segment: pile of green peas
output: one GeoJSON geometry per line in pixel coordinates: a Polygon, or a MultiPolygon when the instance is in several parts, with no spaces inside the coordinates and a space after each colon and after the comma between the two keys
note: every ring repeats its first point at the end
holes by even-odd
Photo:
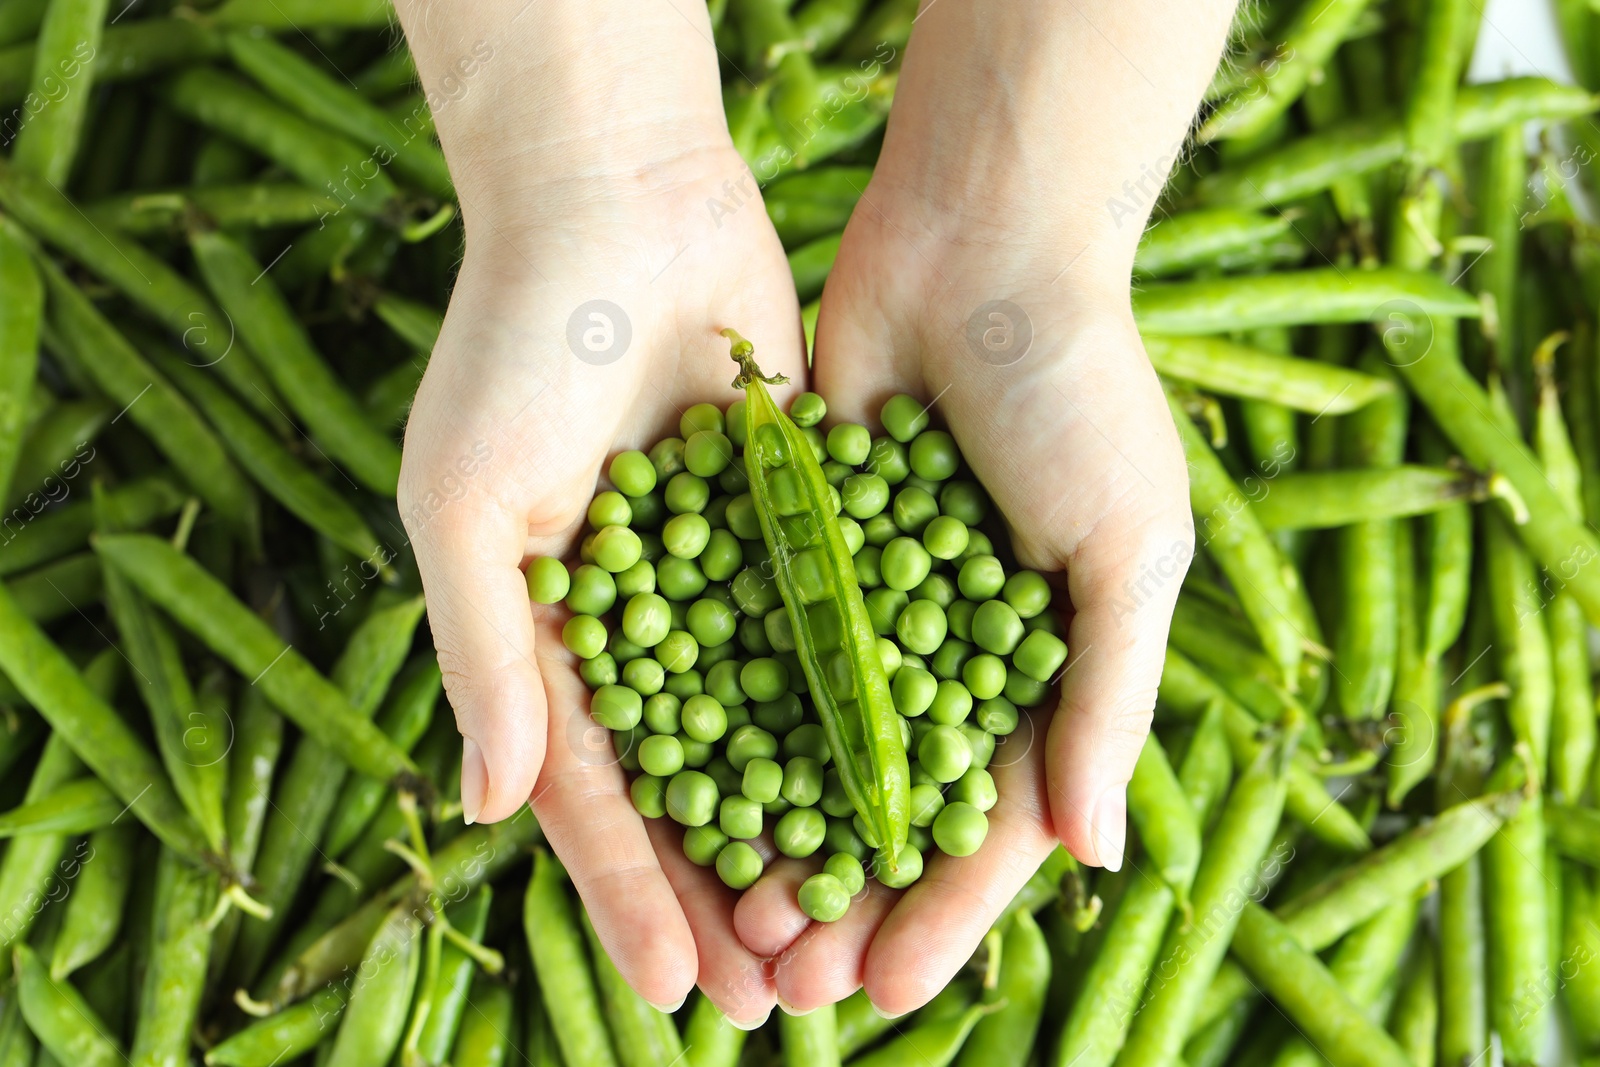
{"type": "Polygon", "coordinates": [[[591,502],[576,569],[551,556],[535,559],[526,571],[531,600],[571,610],[562,635],[592,693],[590,716],[611,731],[638,810],[648,818],[670,817],[685,827],[684,854],[737,890],[752,886],[765,869],[763,833],[779,854],[795,858],[824,854],[823,869],[802,883],[798,903],[813,920],[842,918],[869,873],[893,889],[918,880],[930,847],[959,858],[978,851],[998,792],[988,769],[998,741],[1017,729],[1021,710],[1043,704],[1069,653],[1043,576],[1007,563],[988,532],[991,500],[968,473],[951,434],[931,427],[927,406],[902,393],[881,408],[882,436],[851,422],[820,430],[827,408],[821,395],[802,393],[788,412],[822,465],[891,687],[911,765],[912,832],[895,865],[870,862],[881,844],[845,794],[810,696],[743,467],[743,399],[726,410],[700,403],[682,414],[679,436],[615,456],[607,471],[611,486],[591,502]]]}

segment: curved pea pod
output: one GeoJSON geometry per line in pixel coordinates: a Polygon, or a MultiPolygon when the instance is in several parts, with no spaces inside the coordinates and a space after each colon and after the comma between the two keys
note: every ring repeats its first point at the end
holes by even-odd
{"type": "Polygon", "coordinates": [[[1033,1062],[1033,1050],[1051,980],[1052,964],[1049,944],[1030,912],[1023,910],[1014,915],[1004,936],[999,977],[995,988],[986,995],[987,1002],[997,1006],[994,1012],[981,1018],[964,1045],[956,1062],[957,1067],[1023,1067],[1033,1062]]]}
{"type": "Polygon", "coordinates": [[[901,1032],[893,1039],[873,1050],[852,1060],[850,1067],[898,1067],[913,1062],[920,1067],[950,1067],[980,1020],[997,1009],[995,1004],[976,1003],[959,1012],[923,1022],[901,1032]]]}
{"type": "Polygon", "coordinates": [[[1225,207],[1182,212],[1154,221],[1141,237],[1134,264],[1135,274],[1153,278],[1185,273],[1210,264],[1222,257],[1249,251],[1292,234],[1293,220],[1291,215],[1269,215],[1242,209],[1225,207]]]}
{"type": "Polygon", "coordinates": [[[473,983],[468,1009],[448,1062],[463,1067],[504,1067],[512,1060],[516,1019],[511,988],[505,984],[483,978],[473,983]]]}
{"type": "Polygon", "coordinates": [[[165,848],[159,858],[150,956],[143,983],[142,998],[129,1060],[131,1067],[185,1067],[189,1062],[189,1046],[197,1026],[209,959],[211,936],[205,921],[216,900],[219,886],[216,872],[193,866],[165,848]]]}
{"type": "Polygon", "coordinates": [[[62,651],[20,611],[11,594],[0,587],[0,668],[61,737],[163,842],[193,859],[199,860],[207,852],[204,838],[179,801],[160,764],[118,714],[89,685],[62,651]]]}
{"type": "Polygon", "coordinates": [[[1198,825],[1203,828],[1209,824],[1211,816],[1226,793],[1232,779],[1233,763],[1225,724],[1226,710],[1222,701],[1213,701],[1203,711],[1197,721],[1178,773],[1180,786],[1195,815],[1198,825]]]}
{"type": "Polygon", "coordinates": [[[97,538],[96,551],[129,577],[144,594],[262,690],[279,710],[312,737],[338,754],[353,770],[383,780],[416,776],[416,766],[369,720],[356,713],[345,696],[198,563],[160,538],[139,534],[120,534],[97,538]]]}
{"type": "Polygon", "coordinates": [[[374,300],[373,311],[398,337],[424,356],[430,354],[437,341],[443,322],[443,313],[434,308],[386,291],[381,291],[374,300]]]}
{"type": "Polygon", "coordinates": [[[199,185],[159,192],[143,191],[116,194],[84,205],[83,210],[101,227],[117,229],[134,236],[150,236],[182,233],[190,221],[190,212],[197,212],[219,227],[257,229],[310,224],[339,210],[339,201],[328,193],[290,182],[254,182],[234,184],[199,185]]]}
{"type": "Polygon", "coordinates": [[[1140,840],[1165,881],[1173,889],[1180,907],[1187,912],[1189,891],[1201,854],[1201,833],[1199,823],[1154,731],[1147,736],[1128,786],[1127,803],[1130,817],[1139,830],[1140,840]]]}
{"type": "Polygon", "coordinates": [[[123,1053],[106,1035],[110,1030],[71,984],[53,982],[34,951],[23,943],[13,949],[17,981],[17,992],[23,1017],[43,1048],[61,1063],[85,1067],[118,1067],[126,1062],[123,1053]]]}
{"type": "Polygon", "coordinates": [[[1141,333],[1152,335],[1197,334],[1321,323],[1370,322],[1386,303],[1404,299],[1421,314],[1449,318],[1475,318],[1481,310],[1475,298],[1431,273],[1385,267],[1344,273],[1335,268],[1315,268],[1301,271],[1235,276],[1195,281],[1154,283],[1133,292],[1134,315],[1141,333]]]}
{"type": "Polygon", "coordinates": [[[1152,334],[1142,340],[1153,366],[1162,374],[1187,381],[1207,391],[1237,397],[1267,401],[1316,415],[1345,414],[1395,390],[1393,383],[1364,372],[1322,362],[1275,353],[1219,337],[1199,336],[1167,336],[1152,334]]]}
{"type": "Polygon", "coordinates": [[[422,924],[415,907],[408,900],[395,906],[386,917],[367,950],[357,974],[326,1067],[382,1067],[388,1062],[401,1041],[418,977],[422,953],[422,924]]]}
{"type": "Polygon", "coordinates": [[[373,29],[390,27],[394,14],[392,6],[384,0],[227,0],[211,12],[211,22],[222,27],[256,28],[272,32],[299,31],[315,29],[373,29]]]}
{"type": "MultiPolygon", "coordinates": [[[[413,1053],[423,1064],[440,1064],[446,1061],[468,1009],[468,998],[473,985],[476,963],[463,949],[451,942],[445,942],[431,991],[427,996],[428,1010],[413,1053]]],[[[481,942],[487,925],[492,891],[485,885],[469,898],[447,909],[447,918],[454,927],[471,940],[481,942]]]]}
{"type": "Polygon", "coordinates": [[[25,507],[30,511],[44,507],[46,501],[70,491],[62,484],[74,478],[97,454],[94,443],[116,412],[112,404],[98,397],[57,403],[35,418],[28,429],[17,456],[10,490],[5,500],[9,508],[25,507]]]}
{"type": "MultiPolygon", "coordinates": [[[[175,67],[204,61],[222,54],[220,34],[195,19],[152,17],[105,26],[96,55],[96,84],[111,84],[138,80],[175,67]]],[[[0,49],[0,105],[10,106],[24,101],[29,88],[38,52],[35,42],[30,40],[0,49]]]]}
{"type": "Polygon", "coordinates": [[[313,1049],[327,1036],[344,1011],[348,992],[341,984],[321,988],[306,999],[252,1023],[211,1048],[205,1055],[205,1062],[212,1067],[268,1067],[281,1061],[287,1062],[313,1049]]]}
{"type": "MultiPolygon", "coordinates": [[[[683,1034],[685,1067],[737,1067],[748,1033],[731,1024],[710,999],[699,993],[683,1034]]],[[[842,1027],[836,1026],[839,1054],[844,1057],[860,1047],[860,1043],[853,1044],[842,1027]]],[[[881,1021],[882,1017],[868,1007],[867,1014],[881,1021]]],[[[843,1015],[842,1004],[836,1014],[843,1015]]]]}
{"type": "Polygon", "coordinates": [[[569,1067],[614,1067],[619,1063],[604,1016],[584,940],[566,892],[566,872],[546,850],[537,850],[524,902],[524,927],[534,966],[562,1055],[569,1067]]]}
{"type": "MultiPolygon", "coordinates": [[[[380,729],[404,751],[410,753],[430,726],[442,689],[442,676],[436,655],[427,654],[397,681],[376,721],[380,729]]],[[[339,857],[359,839],[389,794],[386,784],[362,776],[345,781],[325,833],[324,848],[329,855],[339,857]]]]}
{"type": "Polygon", "coordinates": [[[1273,479],[1271,489],[1253,507],[1268,530],[1334,528],[1374,519],[1392,519],[1444,512],[1452,506],[1488,498],[1496,481],[1463,469],[1403,464],[1385,468],[1359,468],[1288,473],[1273,479]]]}
{"type": "Polygon", "coordinates": [[[124,907],[133,878],[134,852],[137,836],[137,823],[130,821],[96,830],[87,840],[93,859],[85,863],[66,905],[61,927],[52,948],[50,970],[51,980],[60,981],[110,948],[122,929],[124,907]]]}
{"type": "MultiPolygon", "coordinates": [[[[84,499],[53,508],[32,521],[26,528],[28,537],[19,536],[0,547],[0,577],[15,574],[87,547],[88,539],[94,527],[93,507],[84,499]]],[[[157,520],[177,514],[189,496],[169,474],[155,474],[126,482],[105,492],[104,505],[120,529],[139,530],[157,520]]]]}
{"type": "Polygon", "coordinates": [[[589,948],[595,977],[618,1056],[624,1067],[650,1067],[655,1064],[675,1062],[684,1053],[683,1044],[671,1015],[652,1006],[628,985],[604,949],[585,911],[579,914],[589,948]]]}
{"type": "MultiPolygon", "coordinates": [[[[225,816],[230,861],[234,870],[242,875],[253,870],[270,801],[272,781],[283,746],[283,718],[269,707],[258,687],[248,687],[238,700],[234,723],[233,745],[229,753],[229,777],[225,816]]],[[[222,969],[227,964],[244,918],[236,908],[223,917],[215,936],[210,965],[214,977],[220,979],[222,969]]]]}
{"type": "Polygon", "coordinates": [[[1434,1067],[1437,1057],[1439,997],[1437,952],[1431,939],[1424,937],[1417,946],[1410,964],[1402,976],[1400,989],[1387,1025],[1413,1067],[1434,1067]]]}
{"type": "Polygon", "coordinates": [[[32,1067],[37,1051],[37,1043],[22,1017],[17,999],[13,995],[0,1008],[0,1067],[32,1067]]]}
{"type": "Polygon", "coordinates": [[[82,135],[96,74],[105,61],[100,46],[110,0],[53,0],[46,11],[36,42],[33,93],[48,99],[49,105],[31,111],[11,147],[11,165],[59,186],[67,182],[82,135]]]}
{"type": "MultiPolygon", "coordinates": [[[[11,842],[0,859],[0,914],[6,917],[0,928],[0,949],[26,939],[39,914],[42,900],[59,897],[65,885],[62,875],[75,875],[81,871],[82,848],[76,850],[72,858],[63,860],[67,840],[62,833],[33,835],[11,842]]],[[[50,734],[33,768],[24,799],[25,803],[38,800],[82,772],[84,766],[60,734],[50,734]]],[[[6,958],[0,961],[0,973],[12,961],[6,958]]]]}
{"type": "Polygon", "coordinates": [[[38,800],[21,804],[0,815],[0,838],[34,834],[74,834],[95,831],[110,824],[123,809],[123,802],[96,778],[87,777],[60,786],[38,800]]]}
{"type": "MultiPolygon", "coordinates": [[[[1500,1038],[1506,1064],[1525,1067],[1539,1062],[1548,1019],[1552,960],[1545,865],[1545,823],[1542,798],[1535,787],[1515,815],[1505,821],[1484,848],[1485,927],[1490,961],[1488,992],[1491,1021],[1500,1038]]],[[[1524,771],[1515,760],[1504,762],[1490,779],[1490,788],[1512,786],[1524,771]]],[[[1517,746],[1525,759],[1525,748],[1517,746]]]]}
{"type": "Polygon", "coordinates": [[[796,1017],[780,1010],[778,1019],[779,1041],[786,1067],[839,1067],[842,1061],[837,1038],[837,1012],[835,1006],[830,1004],[796,1017]]]}
{"type": "Polygon", "coordinates": [[[374,491],[392,498],[396,490],[400,461],[400,449],[388,436],[367,421],[359,405],[316,350],[275,283],[242,245],[217,230],[192,232],[190,244],[203,277],[252,350],[273,353],[263,366],[293,411],[304,421],[311,435],[335,462],[348,468],[352,476],[374,491]]]}
{"type": "Polygon", "coordinates": [[[910,772],[901,729],[853,563],[830,502],[829,486],[810,448],[791,420],[776,407],[752,358],[753,346],[731,331],[725,331],[742,370],[734,385],[746,389],[746,468],[764,540],[773,560],[774,577],[790,618],[801,663],[845,791],[864,820],[873,828],[891,867],[906,842],[910,823],[910,772]]]}
{"type": "Polygon", "coordinates": [[[30,401],[37,371],[39,339],[43,310],[43,287],[29,251],[6,231],[0,229],[0,290],[7,294],[0,306],[0,499],[10,499],[9,486],[17,462],[30,412],[30,401]]]}

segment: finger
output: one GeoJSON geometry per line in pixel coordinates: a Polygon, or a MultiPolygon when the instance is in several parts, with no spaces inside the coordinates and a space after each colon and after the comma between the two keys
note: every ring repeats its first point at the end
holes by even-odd
{"type": "Polygon", "coordinates": [[[744,945],[758,955],[772,957],[784,953],[812,922],[798,906],[798,889],[804,880],[822,869],[821,856],[802,860],[784,858],[768,867],[759,881],[741,896],[734,913],[735,929],[744,945]]]}
{"type": "Polygon", "coordinates": [[[1079,861],[1116,870],[1122,865],[1126,834],[1126,789],[1151,721],[1171,615],[1183,574],[1192,555],[1193,535],[1186,495],[1171,494],[1144,500],[1100,523],[1079,545],[1068,561],[1068,588],[1075,613],[1068,631],[1069,660],[1064,674],[1059,708],[1048,734],[1046,751],[1051,819],[1060,839],[1079,861]]]}
{"type": "Polygon", "coordinates": [[[777,997],[769,972],[769,961],[747,951],[733,931],[732,913],[739,894],[722,883],[712,869],[695,867],[683,854],[680,830],[663,819],[649,820],[648,832],[658,853],[664,873],[676,892],[683,912],[694,934],[694,947],[698,960],[698,983],[705,994],[737,1027],[753,1029],[769,1018],[777,997]]]}
{"type": "Polygon", "coordinates": [[[812,923],[795,943],[778,958],[775,976],[777,994],[783,1003],[803,1012],[840,1001],[861,987],[863,965],[870,942],[902,893],[869,880],[864,890],[856,895],[844,917],[832,923],[812,923]]]}
{"type": "Polygon", "coordinates": [[[461,790],[464,820],[493,822],[511,815],[528,799],[544,758],[546,699],[535,660],[535,631],[522,570],[528,518],[511,514],[485,493],[471,493],[440,505],[424,471],[409,463],[401,476],[400,508],[415,550],[429,611],[429,621],[447,692],[463,739],[461,790]]]}
{"type": "Polygon", "coordinates": [[[1026,726],[1034,716],[1024,716],[1019,727],[996,752],[1010,757],[1005,763],[990,763],[1000,800],[988,813],[989,831],[980,849],[968,858],[931,853],[924,876],[908,889],[872,939],[864,965],[863,982],[873,1005],[895,1016],[920,1008],[951,980],[972,955],[991,926],[1057,844],[1047,821],[1042,745],[1006,753],[1008,745],[1027,746],[1033,734],[1026,726]]]}
{"type": "MultiPolygon", "coordinates": [[[[549,752],[531,801],[550,844],[563,861],[591,917],[597,934],[627,982],[652,1004],[671,1005],[681,1002],[696,982],[695,940],[674,887],[662,870],[655,847],[631,801],[624,775],[605,731],[589,719],[587,693],[552,631],[544,633],[542,646],[553,650],[540,659],[551,707],[549,752]]],[[[553,619],[544,624],[554,631],[553,619]]]]}

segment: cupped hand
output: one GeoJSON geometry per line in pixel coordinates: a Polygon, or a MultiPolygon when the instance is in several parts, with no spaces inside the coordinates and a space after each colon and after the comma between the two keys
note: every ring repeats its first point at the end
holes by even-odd
{"type": "Polygon", "coordinates": [[[775,980],[780,1000],[801,1010],[833,1001],[864,985],[873,1003],[890,1014],[912,1010],[942,988],[976,948],[986,930],[1059,839],[1081,861],[1115,870],[1123,863],[1127,783],[1149,727],[1172,607],[1193,548],[1182,448],[1132,319],[1126,272],[1102,271],[1069,240],[1053,239],[1046,225],[1019,237],[1015,222],[947,210],[907,191],[886,160],[855,211],[825,291],[816,335],[815,380],[836,419],[873,423],[884,399],[904,391],[934,404],[1005,523],[1019,563],[1047,574],[1056,587],[1052,606],[1068,624],[1069,657],[1057,706],[1037,710],[997,748],[993,768],[1000,797],[983,847],[971,858],[931,857],[925,875],[903,894],[875,887],[831,928],[808,926],[793,893],[811,868],[793,860],[779,865],[739,903],[736,926],[745,944],[760,954],[781,954],[775,980]]]}
{"type": "Polygon", "coordinates": [[[604,169],[530,189],[520,204],[479,208],[463,194],[467,249],[443,328],[407,426],[399,502],[425,587],[434,641],[463,740],[462,803],[468,822],[502,820],[530,800],[552,846],[565,863],[603,941],[627,980],[654,1004],[680,1003],[697,981],[735,1021],[759,1022],[774,1003],[770,979],[733,933],[734,892],[683,858],[677,833],[646,825],[633,807],[608,736],[587,717],[587,692],[559,635],[566,608],[530,606],[522,568],[533,555],[573,555],[600,475],[612,455],[676,434],[681,412],[697,401],[732,402],[735,367],[717,330],[730,325],[762,339],[763,365],[800,381],[806,365],[793,286],[780,245],[757,198],[729,213],[708,211],[708,201],[726,202],[726,183],[754,185],[730,144],[663,154],[658,165],[604,169]]]}

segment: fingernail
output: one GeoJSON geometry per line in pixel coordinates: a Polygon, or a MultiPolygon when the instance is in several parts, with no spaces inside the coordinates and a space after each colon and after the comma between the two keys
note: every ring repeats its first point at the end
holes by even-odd
{"type": "Polygon", "coordinates": [[[906,1013],[889,1013],[882,1010],[873,1002],[869,998],[869,1005],[874,1013],[883,1019],[891,1021],[896,1020],[903,1017],[906,1013]]]}
{"type": "Polygon", "coordinates": [[[464,737],[460,788],[464,822],[470,826],[476,821],[485,803],[488,773],[486,763],[479,745],[471,737],[464,737]]]}
{"type": "Polygon", "coordinates": [[[681,998],[675,1003],[670,1005],[658,1004],[650,1002],[652,1007],[661,1012],[668,1014],[673,1014],[683,1006],[686,1001],[686,996],[681,998]]]}
{"type": "Polygon", "coordinates": [[[749,1032],[758,1029],[766,1023],[770,1017],[771,1009],[759,1019],[755,1021],[747,1023],[731,1018],[727,1019],[732,1025],[741,1030],[749,1032]]]}
{"type": "Polygon", "coordinates": [[[1105,870],[1113,872],[1120,870],[1124,857],[1126,830],[1126,787],[1118,784],[1109,787],[1102,793],[1095,807],[1091,828],[1092,841],[1096,856],[1105,870]]]}
{"type": "Polygon", "coordinates": [[[780,997],[778,1000],[778,1007],[787,1015],[794,1017],[802,1017],[810,1014],[817,1009],[799,1009],[789,1004],[780,997]]]}

